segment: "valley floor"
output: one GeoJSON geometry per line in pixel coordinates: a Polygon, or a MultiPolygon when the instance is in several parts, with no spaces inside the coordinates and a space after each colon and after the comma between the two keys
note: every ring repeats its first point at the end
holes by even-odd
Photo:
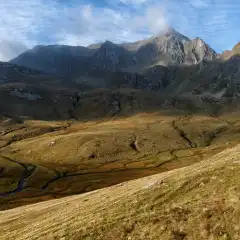
{"type": "Polygon", "coordinates": [[[238,145],[240,137],[240,116],[236,113],[229,114],[218,117],[211,117],[199,115],[174,115],[155,113],[143,113],[128,117],[85,122],[69,121],[56,122],[46,121],[32,121],[28,120],[23,123],[15,123],[8,120],[2,120],[0,124],[0,210],[4,210],[41,201],[87,192],[135,179],[187,166],[204,160],[224,150],[238,145]]]}

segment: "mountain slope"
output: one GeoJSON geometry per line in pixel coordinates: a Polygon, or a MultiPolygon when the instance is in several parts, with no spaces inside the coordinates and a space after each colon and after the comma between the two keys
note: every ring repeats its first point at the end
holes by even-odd
{"type": "Polygon", "coordinates": [[[223,100],[222,105],[223,107],[224,103],[224,99],[233,100],[239,98],[240,94],[240,83],[239,81],[240,77],[239,58],[231,58],[231,59],[224,61],[219,60],[211,61],[204,60],[200,63],[195,65],[189,66],[176,66],[164,68],[165,67],[157,66],[151,68],[144,72],[144,76],[148,79],[152,86],[152,89],[159,91],[166,96],[175,96],[173,97],[185,96],[188,98],[204,98],[208,97],[219,101],[223,100]]]}
{"type": "MultiPolygon", "coordinates": [[[[29,118],[38,119],[86,119],[128,115],[146,111],[161,111],[165,109],[189,112],[198,112],[202,114],[220,114],[226,111],[234,111],[239,108],[240,85],[239,81],[240,77],[239,59],[234,58],[223,62],[219,61],[203,61],[197,65],[185,66],[168,66],[170,67],[156,66],[148,69],[141,74],[118,71],[113,72],[101,70],[95,70],[89,71],[85,67],[85,73],[73,81],[63,78],[59,78],[33,70],[7,63],[0,63],[1,76],[0,89],[1,96],[0,111],[9,117],[25,116],[29,118]],[[9,102],[6,106],[5,102],[9,102]]],[[[78,69],[76,62],[68,62],[72,70],[75,67],[76,72],[72,72],[76,77],[78,69]]]]}
{"type": "Polygon", "coordinates": [[[31,69],[13,64],[4,62],[0,62],[0,85],[9,83],[18,82],[32,83],[37,82],[54,81],[55,79],[53,76],[37,70],[31,69]]]}
{"type": "Polygon", "coordinates": [[[125,183],[119,185],[85,194],[18,208],[0,213],[0,239],[7,239],[90,239],[161,239],[231,239],[236,240],[240,238],[239,223],[240,210],[239,201],[240,196],[239,181],[240,166],[239,162],[240,146],[227,150],[203,162],[184,168],[125,183]]]}
{"type": "Polygon", "coordinates": [[[70,46],[60,45],[51,45],[47,46],[37,46],[32,49],[25,52],[21,54],[16,58],[10,61],[11,63],[20,65],[24,66],[28,68],[36,69],[41,71],[62,76],[66,75],[67,72],[71,74],[71,68],[74,68],[74,62],[78,61],[83,61],[84,58],[91,56],[94,52],[94,50],[79,46],[74,47],[70,46]]]}

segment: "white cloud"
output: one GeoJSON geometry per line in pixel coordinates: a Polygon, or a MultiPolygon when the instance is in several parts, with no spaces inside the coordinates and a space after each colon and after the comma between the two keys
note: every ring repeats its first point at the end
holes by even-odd
{"type": "Polygon", "coordinates": [[[56,14],[55,2],[51,0],[48,1],[48,4],[42,0],[11,0],[7,1],[0,1],[0,35],[1,39],[8,39],[15,40],[28,43],[32,40],[29,40],[29,34],[37,34],[45,27],[44,25],[45,19],[50,19],[52,15],[55,16],[56,14]]]}
{"type": "Polygon", "coordinates": [[[9,60],[13,57],[15,57],[25,49],[25,45],[31,47],[39,41],[36,37],[42,31],[44,31],[45,25],[45,19],[49,19],[52,15],[56,15],[56,8],[54,8],[55,2],[49,0],[48,5],[44,4],[42,0],[11,0],[7,1],[0,1],[0,53],[0,60],[4,61],[9,60]]]}
{"type": "MultiPolygon", "coordinates": [[[[167,22],[163,11],[160,7],[150,8],[146,8],[141,14],[107,8],[97,8],[91,7],[91,11],[87,10],[92,14],[88,14],[86,18],[86,6],[82,6],[74,9],[68,9],[67,14],[72,16],[71,21],[67,23],[66,27],[59,31],[56,37],[57,41],[61,44],[88,45],[94,42],[108,40],[116,42],[137,40],[159,32],[166,28],[167,22]],[[78,14],[81,12],[85,14],[78,14]]],[[[70,17],[64,16],[68,19],[70,17]]]]}
{"type": "MultiPolygon", "coordinates": [[[[112,6],[98,7],[94,6],[94,1],[84,4],[67,6],[62,4],[56,0],[11,0],[7,1],[0,1],[0,40],[7,42],[15,42],[32,47],[37,44],[51,44],[86,45],[99,41],[110,40],[116,42],[138,40],[160,31],[166,26],[166,20],[162,8],[158,7],[146,6],[137,13],[125,8],[121,8],[117,9],[112,6]]],[[[126,4],[141,4],[146,3],[150,0],[120,0],[126,4]]],[[[6,54],[1,50],[0,60],[8,60],[15,54],[6,54]]],[[[16,50],[16,54],[20,53],[16,50]]]]}
{"type": "Polygon", "coordinates": [[[91,20],[92,18],[92,10],[93,10],[91,5],[87,5],[83,6],[82,10],[82,14],[83,18],[85,18],[87,20],[91,20]]]}
{"type": "Polygon", "coordinates": [[[145,17],[148,25],[147,26],[151,32],[155,34],[162,30],[167,28],[168,25],[167,18],[165,15],[164,10],[159,7],[150,7],[152,8],[148,8],[146,12],[146,16],[145,17]]]}
{"type": "Polygon", "coordinates": [[[8,60],[13,58],[25,51],[27,50],[27,47],[23,44],[14,41],[14,42],[7,41],[1,40],[0,41],[0,61],[8,61],[8,60]]]}

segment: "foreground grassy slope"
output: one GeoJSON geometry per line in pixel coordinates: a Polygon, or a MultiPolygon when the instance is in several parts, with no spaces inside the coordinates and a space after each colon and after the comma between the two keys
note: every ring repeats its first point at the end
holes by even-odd
{"type": "Polygon", "coordinates": [[[147,113],[125,118],[107,119],[99,121],[77,122],[61,122],[27,121],[17,124],[8,120],[2,120],[1,124],[0,175],[0,210],[6,209],[26,204],[59,197],[86,192],[120,183],[126,181],[186,166],[193,164],[239,143],[240,135],[240,119],[239,114],[228,115],[215,118],[204,116],[186,116],[182,115],[168,116],[159,113],[153,114],[147,113]]]}
{"type": "Polygon", "coordinates": [[[206,160],[191,166],[152,176],[132,181],[89,193],[45,202],[0,212],[0,239],[90,239],[165,239],[231,239],[236,240],[240,238],[240,188],[239,184],[240,178],[240,145],[222,152],[206,160]]]}

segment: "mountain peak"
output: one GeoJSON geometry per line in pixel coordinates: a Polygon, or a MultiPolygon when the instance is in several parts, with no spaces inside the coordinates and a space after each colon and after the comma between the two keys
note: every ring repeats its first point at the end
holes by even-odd
{"type": "Polygon", "coordinates": [[[181,42],[187,42],[191,40],[179,32],[177,31],[173,28],[170,27],[162,31],[157,35],[155,36],[158,38],[160,37],[161,38],[163,37],[170,38],[172,37],[181,42]]]}
{"type": "Polygon", "coordinates": [[[168,35],[177,34],[181,34],[173,28],[170,27],[166,29],[162,32],[165,34],[170,34],[168,35]]]}
{"type": "Polygon", "coordinates": [[[106,40],[106,41],[102,43],[101,48],[102,46],[107,47],[116,47],[116,44],[108,40],[106,40]]]}

